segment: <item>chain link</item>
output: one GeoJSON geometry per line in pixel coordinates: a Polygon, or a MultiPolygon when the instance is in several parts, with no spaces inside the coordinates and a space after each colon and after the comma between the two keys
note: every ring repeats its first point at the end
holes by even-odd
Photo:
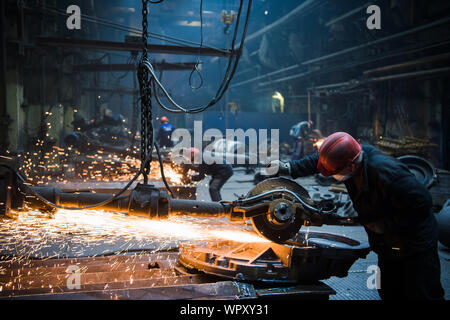
{"type": "MultiPolygon", "coordinates": [[[[152,152],[153,146],[153,137],[152,114],[152,99],[150,75],[148,71],[143,65],[144,62],[148,61],[148,4],[149,0],[142,0],[142,31],[143,51],[138,72],[138,76],[140,88],[141,102],[141,162],[145,161],[152,152]]],[[[150,161],[145,166],[143,173],[144,177],[144,184],[147,184],[148,180],[148,175],[150,171],[150,161]]]]}

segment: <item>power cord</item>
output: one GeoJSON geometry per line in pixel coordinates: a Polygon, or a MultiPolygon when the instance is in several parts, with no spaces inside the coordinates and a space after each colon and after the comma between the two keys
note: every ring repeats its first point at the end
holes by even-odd
{"type": "Polygon", "coordinates": [[[200,44],[198,52],[197,61],[192,70],[189,77],[189,85],[192,90],[196,90],[200,89],[203,85],[203,78],[199,70],[200,60],[199,56],[200,54],[200,50],[202,49],[203,45],[203,0],[200,0],[200,44]],[[192,84],[192,80],[194,72],[198,74],[200,80],[200,84],[196,87],[195,88],[192,84]]]}
{"type": "Polygon", "coordinates": [[[157,95],[155,95],[155,99],[159,106],[165,110],[172,113],[191,113],[189,114],[201,113],[214,105],[219,101],[220,101],[224,94],[227,90],[237,68],[242,51],[246,36],[252,1],[253,0],[249,0],[243,33],[238,50],[235,52],[235,47],[243,6],[243,0],[241,0],[234,34],[231,47],[231,53],[224,78],[214,98],[206,105],[202,107],[187,109],[178,105],[168,93],[156,76],[153,67],[148,59],[143,59],[141,62],[141,67],[145,69],[150,79],[146,79],[152,83],[154,91],[156,91],[156,86],[159,87],[162,92],[167,99],[176,109],[173,109],[165,106],[161,101],[157,95]]]}

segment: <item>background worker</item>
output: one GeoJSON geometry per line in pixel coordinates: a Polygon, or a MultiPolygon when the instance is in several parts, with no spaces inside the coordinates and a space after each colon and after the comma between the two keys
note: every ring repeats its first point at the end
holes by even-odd
{"type": "Polygon", "coordinates": [[[291,127],[290,131],[290,135],[294,140],[294,149],[291,160],[296,160],[300,159],[306,155],[305,152],[306,143],[309,141],[311,132],[312,132],[313,122],[311,121],[303,121],[291,127]]]}
{"type": "Polygon", "coordinates": [[[211,176],[211,179],[209,183],[209,191],[211,200],[217,202],[222,200],[221,196],[220,191],[223,186],[230,178],[233,174],[233,170],[231,165],[225,164],[207,164],[203,162],[203,160],[201,164],[194,164],[194,158],[199,154],[199,150],[195,148],[190,148],[189,151],[191,158],[189,160],[190,164],[181,164],[182,168],[187,172],[189,169],[194,171],[198,173],[198,174],[191,176],[192,181],[199,181],[203,180],[207,176],[211,176]]]}
{"type": "Polygon", "coordinates": [[[166,116],[162,116],[160,120],[161,124],[157,133],[157,140],[160,147],[165,148],[171,148],[173,147],[173,143],[171,139],[173,131],[175,130],[175,127],[171,124],[170,124],[168,119],[166,116]]]}
{"type": "Polygon", "coordinates": [[[316,154],[285,163],[278,161],[279,173],[289,175],[294,178],[311,175],[319,172],[325,176],[332,176],[336,179],[344,182],[354,207],[358,214],[358,219],[366,230],[372,250],[377,253],[381,279],[380,297],[385,300],[412,299],[443,299],[444,293],[440,280],[440,262],[437,250],[437,222],[431,210],[432,200],[429,192],[401,162],[382,153],[374,147],[360,144],[347,133],[337,132],[326,138],[316,154]]]}

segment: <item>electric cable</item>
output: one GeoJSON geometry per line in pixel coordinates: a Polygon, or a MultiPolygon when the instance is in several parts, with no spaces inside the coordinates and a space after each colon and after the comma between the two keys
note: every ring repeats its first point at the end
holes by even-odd
{"type": "Polygon", "coordinates": [[[167,181],[165,176],[164,171],[163,165],[159,148],[158,144],[155,142],[154,144],[157,154],[160,167],[160,171],[163,182],[164,183],[166,188],[169,192],[172,198],[175,198],[173,193],[167,181]]]}
{"type": "Polygon", "coordinates": [[[200,51],[203,45],[203,0],[200,0],[200,44],[198,52],[197,61],[192,70],[189,76],[189,85],[192,90],[196,90],[200,89],[203,85],[203,78],[200,71],[199,72],[200,58],[199,60],[200,51]],[[200,80],[200,84],[196,87],[195,88],[192,84],[192,78],[195,72],[198,75],[200,80]]]}
{"type": "Polygon", "coordinates": [[[240,44],[235,57],[234,56],[234,50],[237,33],[239,26],[240,16],[242,12],[243,0],[240,1],[240,6],[231,48],[232,51],[224,78],[215,96],[206,106],[186,109],[177,104],[169,94],[161,83],[157,78],[154,72],[154,68],[148,60],[142,60],[141,67],[146,69],[151,77],[151,81],[154,89],[158,86],[161,91],[170,103],[175,109],[170,108],[164,105],[155,93],[155,99],[159,106],[165,110],[172,113],[187,113],[191,114],[200,113],[215,105],[219,101],[220,101],[224,94],[227,90],[237,68],[244,44],[247,31],[251,5],[252,1],[249,0],[243,33],[240,44]],[[232,63],[234,57],[234,64],[232,63]]]}
{"type": "MultiPolygon", "coordinates": [[[[140,29],[126,26],[115,23],[105,19],[84,14],[81,15],[82,20],[96,24],[102,25],[110,28],[131,33],[139,33],[142,31],[140,29]]],[[[185,45],[193,45],[198,46],[198,43],[195,42],[166,35],[162,35],[154,33],[149,33],[153,38],[171,43],[185,45]]],[[[63,10],[58,8],[53,7],[41,6],[34,8],[25,6],[24,9],[31,10],[42,10],[51,12],[56,14],[65,15],[66,17],[67,13],[63,10]]],[[[203,44],[203,46],[212,49],[225,53],[228,53],[222,49],[214,47],[209,45],[203,44]]]]}

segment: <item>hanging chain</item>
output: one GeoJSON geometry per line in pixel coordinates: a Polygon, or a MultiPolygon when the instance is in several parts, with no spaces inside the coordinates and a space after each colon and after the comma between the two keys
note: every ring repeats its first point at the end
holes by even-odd
{"type": "MultiPolygon", "coordinates": [[[[150,81],[150,75],[147,69],[143,65],[144,62],[148,61],[148,4],[149,0],[142,0],[142,31],[143,51],[138,72],[138,76],[140,88],[141,102],[141,162],[143,163],[151,154],[153,147],[153,137],[152,114],[152,99],[150,81]]],[[[147,184],[148,180],[148,175],[150,171],[150,161],[145,166],[143,173],[144,179],[144,184],[147,184]]]]}

